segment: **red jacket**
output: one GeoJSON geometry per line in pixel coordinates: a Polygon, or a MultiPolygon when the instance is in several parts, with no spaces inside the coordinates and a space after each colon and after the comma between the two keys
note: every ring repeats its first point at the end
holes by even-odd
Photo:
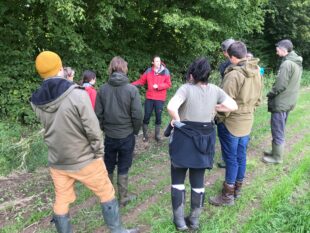
{"type": "Polygon", "coordinates": [[[150,68],[147,69],[140,77],[140,79],[132,83],[132,84],[137,86],[139,85],[143,86],[147,83],[148,87],[146,93],[146,98],[148,99],[165,101],[166,100],[167,88],[168,90],[171,86],[170,74],[168,69],[162,65],[161,66],[160,70],[156,73],[155,74],[154,67],[150,68]],[[154,84],[158,84],[158,88],[156,89],[152,88],[154,84]]]}
{"type": "Polygon", "coordinates": [[[87,92],[90,98],[93,109],[94,109],[95,105],[96,97],[97,93],[94,87],[90,86],[86,86],[88,87],[85,87],[85,89],[87,92]]]}

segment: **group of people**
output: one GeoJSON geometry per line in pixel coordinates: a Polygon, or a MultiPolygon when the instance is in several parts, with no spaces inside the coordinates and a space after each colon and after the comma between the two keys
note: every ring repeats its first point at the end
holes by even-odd
{"type": "MultiPolygon", "coordinates": [[[[123,58],[117,56],[112,59],[108,67],[109,79],[97,92],[93,87],[96,81],[96,74],[91,71],[84,71],[81,86],[73,83],[74,71],[70,66],[63,68],[61,58],[55,52],[43,51],[37,57],[35,63],[38,74],[44,79],[41,86],[31,95],[31,105],[45,129],[44,138],[48,148],[48,165],[55,189],[55,196],[53,221],[59,233],[73,233],[69,215],[69,205],[75,201],[74,182],[79,181],[94,192],[99,198],[104,220],[112,233],[137,233],[139,229],[125,229],[120,221],[119,204],[123,206],[137,197],[128,193],[128,175],[135,145],[135,138],[142,125],[144,142],[148,140],[148,126],[152,112],[155,108],[155,139],[160,142],[161,116],[168,89],[171,85],[170,73],[159,57],[155,55],[152,60],[152,67],[146,70],[137,81],[130,83],[127,76],[128,64],[123,58]],[[144,118],[138,87],[148,84],[144,109],[144,118]],[[117,167],[118,202],[115,196],[114,184],[114,172],[117,167]]],[[[180,87],[168,103],[167,109],[172,121],[164,134],[169,137],[169,151],[171,162],[171,196],[174,224],[179,231],[199,228],[199,217],[203,209],[205,197],[204,182],[205,170],[213,167],[215,149],[216,127],[221,146],[222,156],[226,170],[223,188],[220,194],[209,198],[209,203],[217,206],[232,205],[241,194],[241,189],[246,169],[246,152],[254,117],[255,108],[261,103],[263,82],[257,58],[249,57],[246,45],[242,42],[229,39],[221,44],[227,60],[221,67],[222,83],[219,87],[208,82],[211,69],[208,59],[204,57],[196,59],[189,67],[186,74],[186,83],[180,87]],[[189,215],[185,217],[185,178],[188,170],[191,189],[191,209],[189,215]]],[[[277,54],[283,58],[275,84],[268,94],[268,109],[271,113],[272,151],[266,152],[262,160],[267,163],[282,163],[285,125],[288,115],[296,103],[302,69],[302,58],[295,53],[291,41],[283,40],[276,44],[277,54]]]]}

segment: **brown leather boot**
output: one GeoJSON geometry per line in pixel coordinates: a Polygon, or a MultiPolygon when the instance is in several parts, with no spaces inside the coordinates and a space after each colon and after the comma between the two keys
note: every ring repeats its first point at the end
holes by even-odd
{"type": "Polygon", "coordinates": [[[209,198],[209,203],[216,206],[230,206],[234,205],[234,191],[235,187],[234,185],[230,185],[225,182],[224,181],[223,186],[222,193],[216,196],[212,197],[209,198]]]}
{"type": "Polygon", "coordinates": [[[235,199],[241,198],[240,197],[241,195],[242,181],[236,181],[235,186],[234,195],[235,199]]]}

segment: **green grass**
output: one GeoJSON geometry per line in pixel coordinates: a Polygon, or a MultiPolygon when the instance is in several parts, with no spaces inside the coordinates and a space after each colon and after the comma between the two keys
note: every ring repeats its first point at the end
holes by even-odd
{"type": "MultiPolygon", "coordinates": [[[[241,232],[287,232],[279,230],[279,228],[286,228],[292,230],[288,232],[305,232],[302,230],[308,229],[310,232],[310,206],[306,203],[302,204],[307,207],[301,206],[296,208],[302,208],[303,212],[302,214],[298,213],[298,218],[295,217],[294,222],[288,221],[290,219],[283,218],[286,214],[290,214],[295,212],[293,208],[292,211],[287,204],[293,192],[298,185],[303,182],[306,184],[305,180],[306,181],[310,174],[310,157],[306,157],[301,163],[289,176],[285,176],[280,182],[273,187],[265,197],[262,203],[262,208],[254,212],[249,220],[242,228],[241,232]],[[287,213],[282,213],[280,209],[284,209],[287,213]],[[296,225],[296,221],[300,224],[301,225],[296,225]],[[306,220],[307,217],[307,221],[303,222],[302,219],[306,220]],[[285,226],[281,225],[285,223],[285,226]]],[[[308,204],[310,203],[310,199],[306,196],[304,201],[308,201],[308,204]]],[[[310,148],[305,152],[309,154],[310,148]]],[[[308,143],[310,138],[308,137],[308,143]]]]}
{"type": "MultiPolygon", "coordinates": [[[[205,203],[205,211],[201,217],[201,232],[306,232],[308,226],[305,221],[309,216],[309,208],[304,207],[301,202],[310,207],[309,190],[299,197],[293,203],[289,203],[297,189],[307,185],[305,178],[310,175],[306,168],[309,162],[306,158],[300,159],[301,153],[310,153],[307,146],[310,142],[309,133],[309,104],[310,94],[309,89],[301,92],[296,109],[289,115],[288,124],[290,130],[287,134],[287,139],[296,141],[287,155],[283,165],[275,166],[267,166],[261,163],[257,154],[270,147],[270,127],[269,123],[270,115],[266,110],[265,104],[258,108],[255,114],[255,120],[249,148],[254,149],[249,156],[247,170],[248,176],[253,176],[250,183],[245,185],[243,195],[236,205],[230,208],[217,208],[205,203]],[[299,132],[304,133],[304,138],[296,138],[299,132]],[[285,195],[280,191],[285,189],[285,195]],[[267,222],[272,218],[273,222],[267,222]],[[286,220],[289,216],[290,222],[286,220]]],[[[152,196],[156,201],[149,204],[146,209],[139,214],[137,218],[127,223],[127,227],[137,224],[149,227],[150,231],[158,233],[171,232],[176,232],[172,222],[171,215],[169,159],[167,142],[165,142],[160,146],[151,143],[150,149],[137,156],[130,172],[131,178],[136,183],[130,183],[130,190],[138,194],[138,199],[122,209],[122,214],[130,215],[141,203],[147,203],[152,196]]],[[[0,122],[0,137],[1,143],[0,162],[1,174],[5,175],[23,164],[22,169],[33,170],[46,165],[47,159],[47,151],[41,135],[37,134],[38,128],[31,129],[18,125],[0,122]],[[22,156],[25,151],[27,152],[23,160],[22,156]],[[25,143],[15,144],[21,141],[25,143]]],[[[35,202],[16,215],[14,219],[10,219],[11,223],[3,227],[0,232],[20,232],[26,227],[52,214],[52,200],[46,201],[36,200],[35,202]]],[[[104,225],[101,215],[99,203],[92,206],[78,211],[72,218],[76,232],[92,232],[104,225]]],[[[77,182],[76,189],[78,199],[72,206],[80,205],[93,196],[93,193],[77,182]]],[[[206,190],[206,200],[210,196],[217,194],[220,189],[223,177],[218,177],[214,185],[206,190]]],[[[43,191],[52,198],[53,188],[50,182],[43,191]]],[[[20,188],[29,189],[29,194],[34,195],[31,191],[33,184],[22,184],[20,188]]],[[[54,227],[50,226],[36,232],[55,232],[54,227]]],[[[218,170],[214,169],[210,172],[206,172],[206,179],[218,170]]],[[[304,84],[310,77],[310,72],[305,72],[304,84]]],[[[169,119],[165,114],[163,122],[167,123],[169,119]]],[[[217,161],[221,152],[217,151],[217,161]]],[[[187,182],[187,190],[189,195],[189,186],[187,182]]],[[[187,212],[189,207],[187,201],[187,212]]]]}

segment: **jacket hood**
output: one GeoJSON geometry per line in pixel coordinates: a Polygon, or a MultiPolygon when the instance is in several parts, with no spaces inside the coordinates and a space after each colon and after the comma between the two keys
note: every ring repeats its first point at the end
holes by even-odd
{"type": "Polygon", "coordinates": [[[165,69],[166,67],[162,64],[161,63],[160,67],[157,72],[155,72],[155,68],[153,65],[152,69],[153,69],[155,74],[164,74],[165,73],[165,69]]]}
{"type": "Polygon", "coordinates": [[[44,80],[40,88],[33,93],[30,99],[31,103],[44,111],[49,112],[53,112],[57,110],[62,101],[77,85],[63,78],[59,77],[55,77],[44,80]]]}
{"type": "Polygon", "coordinates": [[[259,60],[258,58],[254,58],[250,59],[242,59],[237,65],[233,65],[229,66],[225,72],[225,74],[233,70],[235,70],[241,72],[247,78],[252,78],[256,76],[259,72],[259,68],[258,64],[259,60]]]}
{"type": "Polygon", "coordinates": [[[283,61],[288,60],[289,60],[295,63],[300,66],[302,66],[303,57],[302,59],[302,57],[297,55],[295,51],[291,51],[287,56],[283,58],[283,61]]]}
{"type": "Polygon", "coordinates": [[[128,78],[125,74],[117,72],[113,72],[109,78],[108,83],[109,84],[113,86],[121,86],[129,83],[129,79],[128,78]]]}

